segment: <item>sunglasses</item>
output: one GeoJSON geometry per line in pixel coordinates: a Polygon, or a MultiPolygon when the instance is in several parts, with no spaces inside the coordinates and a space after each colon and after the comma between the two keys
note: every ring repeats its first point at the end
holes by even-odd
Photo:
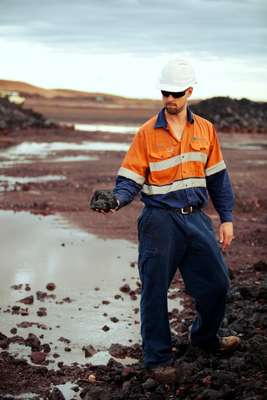
{"type": "Polygon", "coordinates": [[[172,92],[161,90],[162,95],[165,97],[169,97],[170,95],[174,98],[176,99],[184,96],[186,92],[186,90],[181,92],[172,92]]]}

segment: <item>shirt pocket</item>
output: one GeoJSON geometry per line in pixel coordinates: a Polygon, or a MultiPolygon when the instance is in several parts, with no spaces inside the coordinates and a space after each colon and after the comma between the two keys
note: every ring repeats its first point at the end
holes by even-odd
{"type": "Polygon", "coordinates": [[[190,146],[194,151],[205,152],[203,153],[208,153],[209,147],[210,144],[208,140],[203,138],[204,139],[191,139],[190,146]]]}
{"type": "Polygon", "coordinates": [[[155,162],[163,160],[166,160],[175,156],[178,154],[179,154],[179,148],[175,145],[171,143],[169,144],[168,144],[156,147],[157,146],[152,147],[149,153],[149,158],[151,162],[155,161],[155,162]]]}

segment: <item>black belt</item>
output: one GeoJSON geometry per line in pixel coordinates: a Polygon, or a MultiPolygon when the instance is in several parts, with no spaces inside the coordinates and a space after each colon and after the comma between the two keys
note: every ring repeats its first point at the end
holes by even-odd
{"type": "Polygon", "coordinates": [[[185,215],[190,214],[194,212],[198,211],[202,208],[198,206],[186,206],[188,207],[176,208],[173,210],[179,213],[185,215]]]}

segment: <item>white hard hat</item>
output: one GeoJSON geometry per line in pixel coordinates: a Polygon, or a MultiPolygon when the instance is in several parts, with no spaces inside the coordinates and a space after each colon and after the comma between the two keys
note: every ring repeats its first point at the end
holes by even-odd
{"type": "Polygon", "coordinates": [[[158,86],[160,90],[163,90],[173,92],[178,92],[186,90],[187,88],[192,87],[197,83],[195,78],[195,74],[193,68],[190,63],[185,60],[181,59],[175,59],[168,62],[163,69],[160,77],[158,86]]]}

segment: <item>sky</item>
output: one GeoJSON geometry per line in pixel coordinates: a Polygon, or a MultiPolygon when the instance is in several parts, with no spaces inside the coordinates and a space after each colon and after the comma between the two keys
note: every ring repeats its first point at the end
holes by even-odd
{"type": "Polygon", "coordinates": [[[194,98],[205,98],[215,96],[245,97],[254,100],[267,100],[267,0],[261,0],[74,0],[0,0],[0,79],[18,80],[46,88],[65,88],[96,92],[102,92],[138,98],[161,98],[157,85],[160,72],[169,59],[184,58],[193,64],[198,82],[194,90],[194,98]]]}

